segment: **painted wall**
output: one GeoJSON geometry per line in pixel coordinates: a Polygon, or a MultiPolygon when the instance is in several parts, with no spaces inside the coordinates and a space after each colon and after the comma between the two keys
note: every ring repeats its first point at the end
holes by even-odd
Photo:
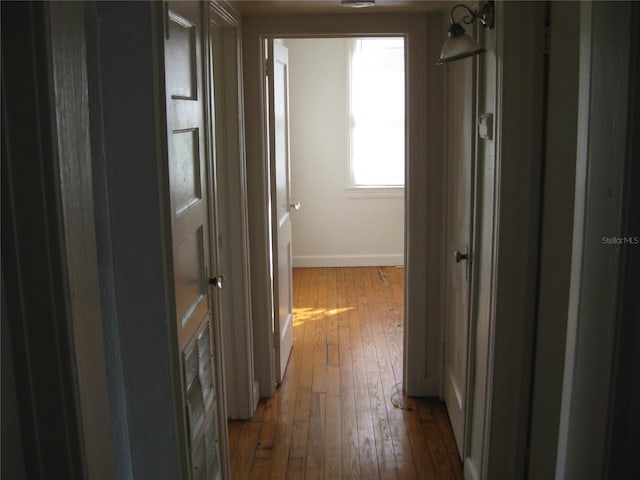
{"type": "Polygon", "coordinates": [[[404,255],[404,198],[351,198],[347,196],[349,148],[348,113],[348,39],[289,39],[284,42],[289,49],[290,87],[290,137],[292,180],[292,200],[301,202],[302,208],[292,213],[293,229],[293,266],[333,266],[402,265],[404,255]]]}

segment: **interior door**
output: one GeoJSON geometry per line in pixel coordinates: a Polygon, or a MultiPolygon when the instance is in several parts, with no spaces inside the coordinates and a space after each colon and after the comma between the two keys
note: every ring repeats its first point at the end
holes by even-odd
{"type": "Polygon", "coordinates": [[[469,59],[448,64],[447,129],[447,200],[446,231],[445,342],[444,381],[444,398],[460,456],[464,455],[465,416],[466,414],[469,318],[469,297],[471,273],[471,261],[469,250],[471,235],[473,144],[474,127],[473,116],[473,61],[469,59]]]}
{"type": "Polygon", "coordinates": [[[177,341],[181,356],[181,367],[191,469],[194,478],[221,479],[218,433],[218,397],[213,338],[214,329],[209,294],[209,269],[211,253],[209,214],[210,210],[208,190],[208,162],[206,123],[206,111],[203,56],[203,2],[168,2],[166,6],[164,55],[165,64],[168,161],[177,330],[177,341]]]}
{"type": "Polygon", "coordinates": [[[278,41],[268,40],[268,66],[267,71],[269,126],[269,142],[270,162],[272,170],[272,185],[275,208],[272,212],[273,218],[273,253],[275,274],[274,301],[276,310],[274,326],[274,342],[276,365],[276,381],[281,384],[293,345],[292,257],[292,233],[290,208],[300,208],[291,204],[289,138],[288,49],[278,41]]]}

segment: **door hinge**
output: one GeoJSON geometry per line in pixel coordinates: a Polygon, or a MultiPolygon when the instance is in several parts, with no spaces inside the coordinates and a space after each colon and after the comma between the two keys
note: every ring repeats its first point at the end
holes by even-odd
{"type": "Polygon", "coordinates": [[[279,332],[273,332],[273,341],[274,347],[278,348],[279,346],[279,332]]]}
{"type": "Polygon", "coordinates": [[[264,63],[265,74],[267,77],[271,77],[272,75],[272,69],[271,62],[269,58],[265,58],[264,63]]]}

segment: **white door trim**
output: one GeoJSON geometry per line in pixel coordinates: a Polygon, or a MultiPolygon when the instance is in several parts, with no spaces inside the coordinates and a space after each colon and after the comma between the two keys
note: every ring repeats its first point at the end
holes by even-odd
{"type": "Polygon", "coordinates": [[[271,201],[270,170],[267,159],[264,90],[264,39],[268,37],[330,37],[384,33],[407,36],[409,101],[407,130],[408,144],[405,221],[406,228],[405,349],[404,387],[411,395],[440,395],[442,368],[442,319],[443,217],[441,212],[442,140],[440,88],[443,74],[435,65],[439,51],[442,33],[440,13],[434,23],[427,14],[403,14],[331,15],[317,14],[312,16],[293,15],[248,16],[243,18],[243,38],[246,133],[252,287],[255,374],[260,384],[261,396],[269,397],[273,394],[275,380],[272,331],[274,311],[271,258],[271,226],[269,206],[271,201]],[[427,232],[438,232],[428,239],[427,232]],[[437,28],[427,29],[432,22],[437,28]]]}
{"type": "MultiPolygon", "coordinates": [[[[615,462],[622,449],[608,443],[613,439],[612,421],[616,414],[616,381],[621,367],[626,368],[620,355],[624,347],[616,343],[616,334],[625,335],[626,328],[619,309],[625,295],[620,290],[625,266],[621,262],[624,249],[632,245],[634,232],[625,230],[625,208],[636,208],[625,204],[625,178],[631,169],[632,144],[629,140],[635,132],[632,118],[628,113],[633,104],[632,59],[635,20],[632,1],[616,5],[595,2],[580,5],[580,50],[575,198],[570,289],[568,305],[565,359],[555,479],[611,477],[609,461],[615,462]],[[609,240],[618,237],[620,242],[609,240]]],[[[627,419],[634,418],[630,406],[627,419]]],[[[629,467],[619,462],[621,470],[629,467]]],[[[617,438],[622,445],[624,438],[617,438]]]]}
{"type": "Polygon", "coordinates": [[[494,207],[480,213],[478,234],[480,261],[476,305],[476,333],[474,406],[469,454],[465,459],[465,472],[474,477],[485,478],[522,478],[525,470],[525,453],[527,441],[530,385],[534,336],[537,274],[538,270],[540,175],[542,152],[542,116],[544,4],[528,4],[496,2],[496,28],[485,36],[496,46],[481,58],[485,79],[495,79],[494,93],[484,91],[485,99],[480,99],[479,114],[495,107],[496,131],[494,144],[485,149],[478,195],[494,207]],[[486,336],[488,345],[481,340],[486,336]]]}
{"type": "Polygon", "coordinates": [[[243,93],[242,88],[239,15],[227,5],[222,5],[216,2],[209,5],[209,15],[214,63],[212,74],[217,95],[214,100],[217,120],[221,126],[217,131],[215,146],[217,159],[216,166],[216,181],[219,202],[218,215],[219,230],[217,239],[220,250],[219,269],[225,276],[226,287],[223,291],[223,365],[226,378],[233,378],[233,382],[226,382],[226,400],[228,417],[235,419],[247,419],[253,417],[259,398],[258,387],[254,377],[251,314],[246,175],[246,161],[244,153],[243,93]]]}

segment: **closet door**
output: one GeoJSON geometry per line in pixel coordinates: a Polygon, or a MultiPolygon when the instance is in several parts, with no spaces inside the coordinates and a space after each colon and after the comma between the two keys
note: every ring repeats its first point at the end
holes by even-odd
{"type": "Polygon", "coordinates": [[[221,396],[216,387],[221,385],[217,376],[214,333],[218,318],[210,297],[215,286],[222,286],[220,277],[212,278],[209,271],[215,242],[211,242],[210,213],[214,207],[213,198],[209,195],[210,161],[207,149],[206,104],[204,79],[203,2],[167,2],[165,12],[165,69],[168,163],[177,332],[177,340],[181,355],[184,406],[188,431],[192,479],[221,479],[219,437],[218,431],[221,396]]]}

